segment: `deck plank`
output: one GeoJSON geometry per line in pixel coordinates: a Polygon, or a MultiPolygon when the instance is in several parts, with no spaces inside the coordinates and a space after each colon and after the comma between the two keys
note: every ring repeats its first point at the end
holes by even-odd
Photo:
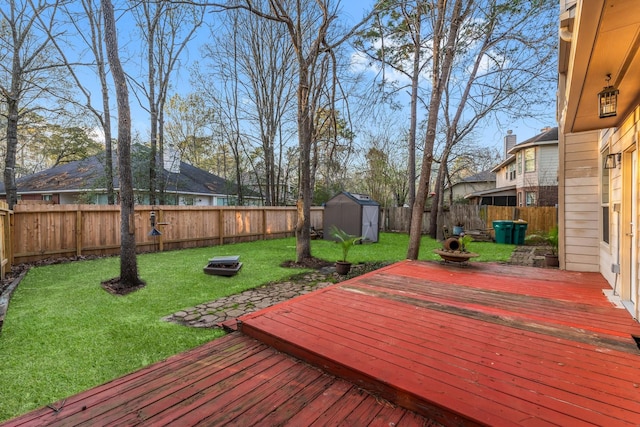
{"type": "MultiPolygon", "coordinates": [[[[85,425],[89,426],[164,425],[253,425],[262,426],[285,425],[299,426],[313,424],[323,413],[350,416],[362,402],[372,413],[361,414],[361,425],[366,425],[378,415],[385,425],[403,418],[410,420],[409,427],[432,425],[431,421],[416,414],[406,417],[410,411],[399,407],[393,412],[380,414],[383,404],[374,396],[350,383],[277,351],[254,339],[236,332],[128,375],[68,398],[60,411],[56,413],[49,408],[42,408],[0,424],[4,427],[22,426],[85,425]],[[341,397],[353,394],[362,397],[359,402],[341,397]]],[[[331,419],[337,423],[343,422],[339,416],[331,419]]]]}
{"type": "Polygon", "coordinates": [[[242,318],[242,331],[282,350],[303,358],[378,394],[446,424],[461,419],[463,423],[514,425],[538,424],[575,425],[632,425],[640,423],[639,385],[633,382],[640,363],[640,352],[630,334],[639,333],[640,329],[627,313],[611,306],[601,292],[608,285],[597,275],[556,272],[554,276],[519,278],[502,270],[483,272],[447,268],[429,263],[404,262],[317,292],[312,299],[297,300],[242,318]]]}
{"type": "Polygon", "coordinates": [[[599,274],[473,263],[467,267],[429,262],[403,261],[242,317],[240,331],[53,404],[59,411],[42,408],[0,425],[5,426],[61,425],[224,425],[234,426],[319,425],[473,426],[478,425],[525,426],[640,425],[640,351],[632,336],[640,336],[640,327],[625,310],[615,309],[601,292],[609,286],[599,274]]]}

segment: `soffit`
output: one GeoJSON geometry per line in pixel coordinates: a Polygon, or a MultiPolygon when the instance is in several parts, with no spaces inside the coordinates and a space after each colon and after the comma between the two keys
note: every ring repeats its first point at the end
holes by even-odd
{"type": "Polygon", "coordinates": [[[640,101],[640,6],[637,0],[588,0],[578,3],[573,24],[573,37],[571,44],[567,81],[565,128],[572,132],[578,132],[619,126],[624,119],[640,101]],[[606,74],[611,74],[611,84],[619,89],[617,116],[604,119],[598,117],[597,95],[606,85],[606,74]]]}

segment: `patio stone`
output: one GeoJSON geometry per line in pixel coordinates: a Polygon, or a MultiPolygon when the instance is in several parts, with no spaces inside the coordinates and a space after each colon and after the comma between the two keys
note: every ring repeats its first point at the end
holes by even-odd
{"type": "MultiPolygon", "coordinates": [[[[216,300],[202,303],[190,308],[186,308],[164,318],[164,320],[191,327],[206,328],[220,327],[221,323],[258,310],[263,309],[291,298],[310,293],[346,279],[345,277],[337,275],[333,267],[316,272],[312,272],[280,283],[271,283],[258,288],[246,290],[239,294],[223,297],[216,300]]],[[[514,252],[509,264],[525,265],[532,266],[536,265],[535,258],[541,248],[526,246],[518,246],[514,252]]],[[[351,269],[357,272],[363,270],[364,266],[355,264],[351,269]]]]}

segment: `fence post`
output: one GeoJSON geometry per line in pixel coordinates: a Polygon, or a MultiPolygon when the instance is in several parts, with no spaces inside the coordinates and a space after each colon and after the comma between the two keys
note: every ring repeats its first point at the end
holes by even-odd
{"type": "Polygon", "coordinates": [[[220,235],[219,240],[219,244],[222,245],[224,244],[224,213],[222,208],[221,206],[218,210],[219,214],[219,231],[220,235]]]}
{"type": "Polygon", "coordinates": [[[11,224],[11,216],[12,212],[8,210],[8,206],[6,206],[6,210],[3,208],[3,227],[4,229],[2,245],[3,247],[1,252],[0,267],[0,279],[4,279],[8,268],[10,270],[13,262],[12,257],[12,240],[11,235],[12,231],[11,224]]]}
{"type": "Polygon", "coordinates": [[[79,204],[76,213],[76,256],[78,257],[82,256],[82,212],[79,204]]]}
{"type": "Polygon", "coordinates": [[[264,206],[262,208],[262,227],[263,233],[262,239],[265,240],[267,239],[267,208],[268,207],[264,206]]]}
{"type": "MultiPolygon", "coordinates": [[[[158,210],[157,225],[164,224],[164,215],[163,210],[159,208],[158,210]]],[[[158,237],[159,252],[163,252],[164,245],[163,234],[161,233],[158,237]]]]}
{"type": "Polygon", "coordinates": [[[14,257],[13,238],[14,234],[13,232],[15,224],[14,213],[8,210],[7,213],[7,218],[5,218],[6,223],[5,224],[9,231],[5,235],[5,255],[8,260],[9,266],[11,266],[15,263],[14,257]]]}

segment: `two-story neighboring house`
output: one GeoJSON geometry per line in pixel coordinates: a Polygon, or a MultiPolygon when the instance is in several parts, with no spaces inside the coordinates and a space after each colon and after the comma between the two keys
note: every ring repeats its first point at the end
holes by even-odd
{"type": "Polygon", "coordinates": [[[481,204],[498,204],[496,203],[488,203],[488,198],[494,194],[500,193],[503,198],[509,199],[514,203],[500,203],[501,205],[530,206],[555,206],[558,202],[558,127],[546,128],[539,134],[521,143],[515,144],[515,135],[508,134],[505,138],[505,145],[506,159],[491,170],[496,174],[496,189],[490,192],[486,192],[474,196],[481,199],[481,204]]]}

